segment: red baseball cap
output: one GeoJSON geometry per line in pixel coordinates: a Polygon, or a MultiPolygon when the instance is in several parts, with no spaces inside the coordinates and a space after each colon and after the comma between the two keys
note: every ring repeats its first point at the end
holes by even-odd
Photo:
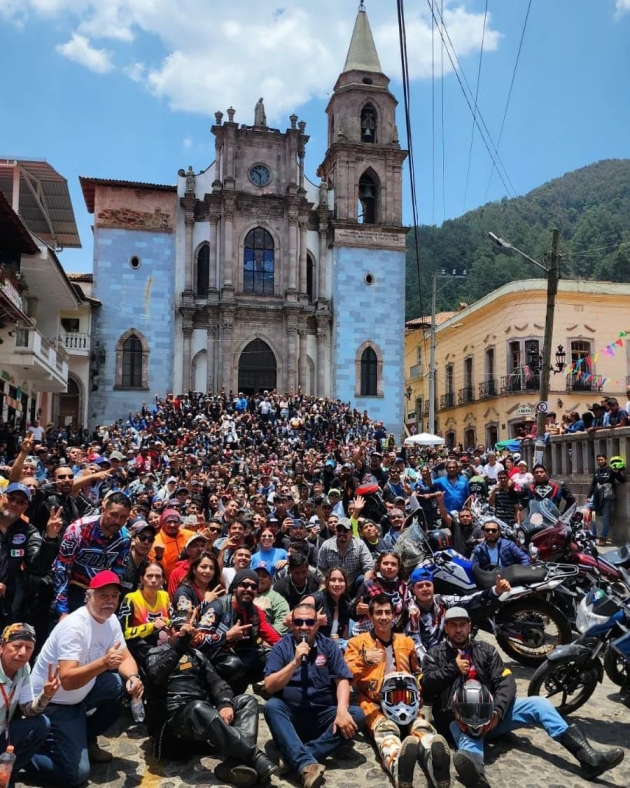
{"type": "Polygon", "coordinates": [[[119,577],[112,570],[103,570],[95,575],[90,582],[89,587],[91,589],[97,589],[109,585],[115,585],[119,586],[121,585],[119,577]]]}

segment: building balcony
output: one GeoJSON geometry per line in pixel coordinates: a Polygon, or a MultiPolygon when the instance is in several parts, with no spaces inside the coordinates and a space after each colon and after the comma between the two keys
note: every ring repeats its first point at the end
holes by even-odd
{"type": "Polygon", "coordinates": [[[60,338],[61,345],[69,355],[76,356],[89,356],[91,348],[91,336],[89,333],[73,332],[67,333],[61,331],[60,338]]]}
{"type": "Polygon", "coordinates": [[[536,372],[527,374],[523,371],[515,371],[509,375],[501,377],[501,394],[506,394],[517,393],[525,391],[539,391],[540,387],[540,375],[536,372]]]}
{"type": "Polygon", "coordinates": [[[452,408],[455,404],[455,392],[450,392],[445,394],[440,397],[440,409],[452,408]]]}
{"type": "Polygon", "coordinates": [[[583,379],[588,375],[584,375],[579,379],[572,375],[571,375],[566,378],[566,392],[601,392],[603,385],[601,377],[591,376],[590,380],[583,379]]]}
{"type": "Polygon", "coordinates": [[[430,407],[428,403],[426,403],[422,411],[422,415],[424,418],[428,418],[430,410],[430,407]]]}
{"type": "Polygon", "coordinates": [[[36,329],[16,328],[3,343],[0,347],[0,366],[14,370],[17,377],[35,383],[38,390],[60,393],[65,392],[67,388],[68,373],[67,356],[62,347],[58,350],[36,329]]]}
{"type": "Polygon", "coordinates": [[[478,398],[481,399],[489,398],[498,396],[498,387],[496,379],[490,379],[478,385],[478,398]]]}
{"type": "Polygon", "coordinates": [[[472,385],[463,388],[458,391],[458,404],[464,404],[469,403],[474,401],[474,391],[472,385]]]}

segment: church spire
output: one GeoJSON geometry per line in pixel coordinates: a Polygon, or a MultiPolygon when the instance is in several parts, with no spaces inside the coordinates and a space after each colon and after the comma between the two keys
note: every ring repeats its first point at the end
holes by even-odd
{"type": "Polygon", "coordinates": [[[362,0],[359,9],[343,72],[344,73],[355,70],[369,72],[382,73],[381,67],[364,4],[362,0]]]}

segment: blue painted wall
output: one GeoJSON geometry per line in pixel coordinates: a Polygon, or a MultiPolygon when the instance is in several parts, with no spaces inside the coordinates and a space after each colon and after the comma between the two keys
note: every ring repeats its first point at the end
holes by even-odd
{"type": "Polygon", "coordinates": [[[89,426],[111,423],[141,409],[142,402],[150,403],[157,393],[161,396],[172,390],[174,356],[175,238],[175,234],[118,229],[94,228],[94,296],[102,301],[102,308],[95,310],[93,349],[97,341],[106,348],[106,360],[99,373],[97,390],[90,393],[89,426]],[[116,346],[121,335],[133,327],[143,334],[149,344],[149,390],[114,390],[115,378],[116,346]],[[142,261],[139,269],[132,269],[128,262],[134,254],[142,261]]]}
{"type": "Polygon", "coordinates": [[[404,361],[405,252],[370,249],[336,247],[333,252],[333,354],[333,387],[336,397],[352,403],[360,411],[367,410],[370,417],[384,422],[388,430],[398,439],[402,433],[403,415],[404,361]],[[383,358],[383,397],[355,397],[355,359],[359,347],[369,340],[379,347],[383,358]],[[374,285],[368,286],[364,280],[367,273],[374,276],[374,285]]]}

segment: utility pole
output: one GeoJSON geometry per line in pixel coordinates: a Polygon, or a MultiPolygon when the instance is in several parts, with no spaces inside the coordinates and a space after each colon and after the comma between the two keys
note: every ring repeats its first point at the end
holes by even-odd
{"type": "MultiPolygon", "coordinates": [[[[550,263],[547,280],[547,300],[542,359],[540,373],[540,401],[548,403],[551,368],[551,353],[553,337],[555,306],[559,277],[559,257],[558,253],[559,235],[559,230],[554,228],[552,232],[552,245],[550,263]]],[[[546,412],[539,411],[537,415],[534,463],[543,463],[545,445],[544,438],[545,434],[546,412]]]]}
{"type": "Polygon", "coordinates": [[[431,318],[430,341],[430,357],[429,380],[429,407],[428,430],[429,434],[435,435],[435,408],[436,386],[436,365],[435,361],[436,341],[436,302],[437,280],[437,274],[434,273],[432,284],[432,301],[431,318]]]}

